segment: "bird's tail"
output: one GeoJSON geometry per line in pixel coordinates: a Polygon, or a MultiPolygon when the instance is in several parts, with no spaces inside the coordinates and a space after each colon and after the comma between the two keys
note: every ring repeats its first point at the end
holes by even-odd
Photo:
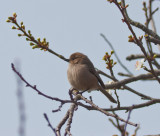
{"type": "Polygon", "coordinates": [[[111,102],[116,103],[118,102],[107,92],[104,88],[100,87],[100,90],[111,102]]]}

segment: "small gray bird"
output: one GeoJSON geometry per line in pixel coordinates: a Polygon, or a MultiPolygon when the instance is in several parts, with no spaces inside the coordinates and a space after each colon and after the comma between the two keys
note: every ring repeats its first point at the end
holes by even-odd
{"type": "Polygon", "coordinates": [[[105,90],[105,86],[102,80],[96,71],[93,64],[92,63],[87,56],[81,53],[77,52],[71,55],[69,59],[69,65],[67,73],[68,77],[68,79],[73,88],[80,91],[86,91],[86,90],[90,91],[95,90],[100,90],[111,102],[116,103],[117,103],[115,99],[105,90]]]}

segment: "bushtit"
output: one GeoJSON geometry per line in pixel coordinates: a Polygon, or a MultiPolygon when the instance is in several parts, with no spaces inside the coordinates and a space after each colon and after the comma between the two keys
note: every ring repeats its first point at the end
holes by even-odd
{"type": "Polygon", "coordinates": [[[73,88],[79,91],[85,91],[100,90],[111,102],[116,103],[117,103],[115,99],[105,90],[105,86],[102,80],[96,71],[93,64],[92,63],[86,55],[77,52],[72,54],[69,59],[69,65],[67,73],[68,77],[68,79],[73,88]]]}

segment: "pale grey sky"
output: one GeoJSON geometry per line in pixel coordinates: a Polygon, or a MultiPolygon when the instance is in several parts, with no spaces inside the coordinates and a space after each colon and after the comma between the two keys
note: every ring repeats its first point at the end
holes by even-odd
{"type": "MultiPolygon", "coordinates": [[[[41,51],[37,49],[33,50],[31,48],[24,38],[17,37],[18,31],[10,29],[12,25],[5,22],[8,16],[11,16],[13,12],[16,12],[18,16],[17,18],[18,22],[23,21],[26,28],[31,30],[32,34],[36,37],[45,37],[50,43],[50,48],[55,51],[67,57],[74,52],[81,52],[89,56],[96,67],[106,72],[108,72],[105,68],[105,64],[102,58],[105,52],[111,50],[99,34],[103,32],[113,45],[121,59],[127,67],[137,75],[144,72],[143,70],[139,71],[135,71],[135,61],[131,62],[127,62],[125,59],[126,56],[133,53],[140,53],[139,48],[128,42],[128,36],[130,33],[126,25],[121,20],[122,16],[116,7],[105,0],[26,0],[6,0],[1,3],[0,14],[1,12],[1,17],[0,26],[1,30],[0,34],[1,40],[0,60],[1,64],[0,77],[0,92],[1,90],[0,101],[1,112],[0,121],[0,135],[5,136],[14,136],[18,135],[19,116],[16,92],[16,84],[15,75],[11,69],[11,63],[18,59],[21,61],[21,70],[27,81],[33,84],[36,84],[38,88],[46,94],[64,99],[69,98],[68,93],[70,86],[68,82],[66,73],[67,69],[67,63],[61,60],[50,53],[41,51]]],[[[25,104],[27,120],[26,121],[26,136],[45,136],[53,135],[51,130],[47,125],[47,123],[43,116],[43,112],[47,113],[53,126],[55,127],[64,115],[69,105],[64,107],[62,111],[57,113],[50,112],[58,107],[58,103],[48,100],[34,92],[32,89],[24,87],[25,104]]],[[[75,113],[75,114],[71,131],[74,136],[108,136],[119,133],[112,125],[105,116],[100,113],[88,111],[80,107],[75,113]]],[[[160,110],[158,104],[147,108],[133,111],[131,115],[131,121],[142,125],[138,135],[151,134],[155,134],[159,133],[159,118],[160,110]]],[[[157,82],[140,82],[129,85],[138,91],[139,91],[157,98],[160,94],[157,82]]],[[[144,14],[142,10],[142,1],[133,0],[131,1],[126,0],[129,5],[128,10],[130,17],[143,23],[145,22],[144,14]]],[[[139,97],[125,91],[118,91],[122,105],[130,105],[142,102],[139,97]]],[[[94,92],[90,94],[86,94],[86,96],[92,95],[95,102],[104,107],[104,106],[109,107],[111,103],[107,100],[98,92],[94,92]]],[[[117,64],[114,69],[115,73],[125,71],[117,64]]],[[[117,112],[121,117],[126,118],[128,114],[123,111],[117,112]]],[[[155,16],[156,24],[160,24],[159,13],[159,10],[155,16]]],[[[127,128],[131,134],[134,130],[134,127],[128,125],[127,128]]],[[[139,36],[144,33],[134,28],[139,36]]],[[[110,80],[109,79],[102,77],[105,83],[110,80]]],[[[159,6],[158,0],[153,6],[159,6]]],[[[159,32],[160,26],[157,26],[158,33],[159,32]]]]}

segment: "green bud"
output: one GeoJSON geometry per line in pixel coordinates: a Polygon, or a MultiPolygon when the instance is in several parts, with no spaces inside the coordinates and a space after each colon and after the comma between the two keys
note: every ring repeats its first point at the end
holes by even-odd
{"type": "Polygon", "coordinates": [[[118,62],[114,62],[114,65],[118,64],[116,63],[118,62]]]}
{"type": "Polygon", "coordinates": [[[147,33],[146,35],[145,33],[144,37],[148,37],[147,33]]]}
{"type": "Polygon", "coordinates": [[[106,57],[105,55],[102,59],[102,60],[106,61],[106,57]]]}
{"type": "Polygon", "coordinates": [[[19,37],[23,35],[22,34],[18,34],[19,37]]]}
{"type": "Polygon", "coordinates": [[[15,18],[11,17],[8,17],[9,20],[13,20],[15,18]]]}
{"type": "Polygon", "coordinates": [[[35,44],[31,42],[30,41],[30,46],[33,46],[35,44]]]}
{"type": "Polygon", "coordinates": [[[40,42],[40,38],[37,38],[38,42],[40,42]]]}
{"type": "Polygon", "coordinates": [[[29,29],[28,31],[29,35],[31,32],[29,29]]]}
{"type": "Polygon", "coordinates": [[[29,38],[26,38],[26,41],[29,41],[29,38]]]}
{"type": "Polygon", "coordinates": [[[15,17],[16,19],[17,15],[16,13],[15,13],[13,13],[13,17],[15,17]]]}
{"type": "Polygon", "coordinates": [[[112,54],[115,52],[112,50],[111,53],[112,54]]]}
{"type": "Polygon", "coordinates": [[[46,43],[46,38],[43,38],[42,42],[46,43]]]}
{"type": "Polygon", "coordinates": [[[23,25],[20,27],[23,29],[25,29],[25,26],[23,25]]]}
{"type": "Polygon", "coordinates": [[[113,59],[109,60],[111,61],[111,64],[113,64],[113,59]]]}
{"type": "Polygon", "coordinates": [[[132,35],[129,35],[128,38],[132,38],[132,35]]]}
{"type": "Polygon", "coordinates": [[[119,4],[120,5],[121,5],[121,1],[117,3],[119,4]]]}
{"type": "Polygon", "coordinates": [[[11,22],[8,18],[6,21],[7,23],[11,22]]]}
{"type": "Polygon", "coordinates": [[[156,58],[157,56],[157,54],[154,54],[153,58],[156,58]]]}
{"type": "Polygon", "coordinates": [[[38,45],[36,45],[31,48],[33,49],[38,48],[38,45]]]}
{"type": "Polygon", "coordinates": [[[23,25],[23,22],[21,22],[21,25],[23,25]]]}
{"type": "Polygon", "coordinates": [[[16,27],[14,26],[12,26],[12,29],[16,29],[16,27]]]}

